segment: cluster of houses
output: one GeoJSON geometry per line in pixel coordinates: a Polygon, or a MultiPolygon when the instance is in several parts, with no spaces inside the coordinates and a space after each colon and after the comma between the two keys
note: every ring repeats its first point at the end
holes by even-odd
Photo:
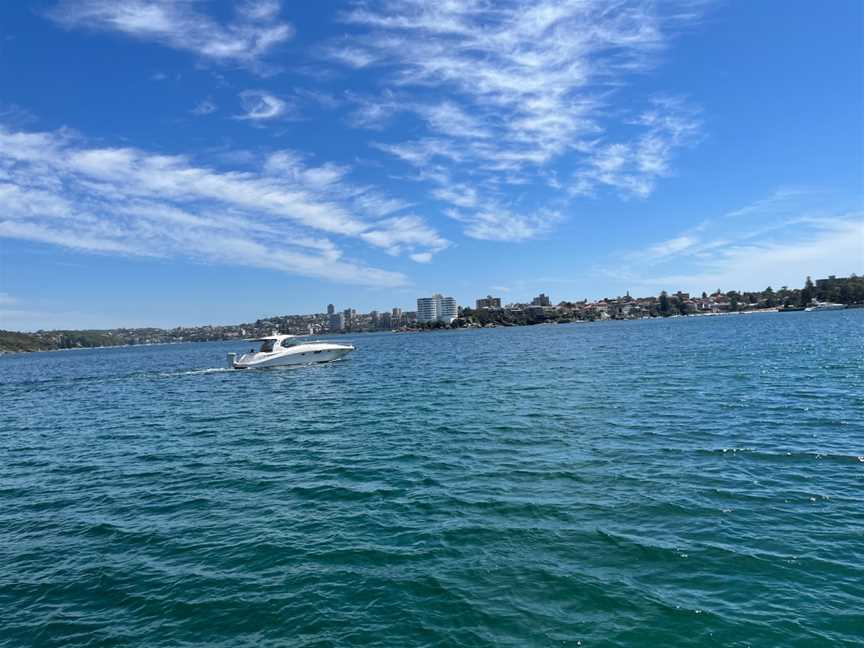
{"type": "Polygon", "coordinates": [[[172,329],[146,328],[125,328],[97,331],[38,331],[29,335],[31,348],[66,348],[136,344],[246,339],[270,334],[274,331],[297,334],[351,333],[368,331],[409,330],[447,326],[484,326],[513,325],[584,320],[635,319],[662,316],[720,314],[734,312],[780,309],[787,311],[809,309],[864,308],[864,278],[858,276],[840,277],[833,276],[813,282],[808,277],[802,289],[782,287],[776,291],[769,288],[754,292],[720,291],[695,297],[685,292],[635,298],[629,295],[593,301],[562,301],[554,305],[548,295],[541,293],[529,302],[503,304],[501,298],[490,295],[477,299],[473,309],[458,306],[454,298],[438,294],[417,298],[417,311],[405,311],[397,307],[388,310],[359,313],[354,309],[337,310],[333,304],[327,305],[326,313],[274,316],[243,324],[178,327],[172,329]]]}
{"type": "Polygon", "coordinates": [[[700,297],[692,296],[688,293],[679,291],[664,297],[660,296],[641,297],[637,298],[630,296],[629,292],[624,296],[593,301],[584,300],[575,302],[563,301],[553,306],[549,297],[542,293],[536,297],[529,303],[513,303],[502,305],[500,297],[488,296],[475,301],[475,311],[501,311],[512,314],[525,314],[550,318],[562,317],[576,319],[636,319],[667,314],[718,314],[742,309],[745,305],[748,310],[774,306],[759,302],[743,304],[739,307],[728,295],[719,291],[710,295],[704,294],[700,297]]]}
{"type": "Polygon", "coordinates": [[[739,303],[730,298],[731,293],[716,292],[710,295],[694,296],[680,291],[667,295],[634,298],[628,293],[624,296],[593,301],[564,301],[554,304],[548,295],[541,293],[529,302],[503,304],[501,298],[490,295],[476,300],[474,309],[458,308],[455,299],[436,294],[429,298],[418,298],[418,311],[406,311],[399,308],[361,313],[351,307],[340,311],[332,304],[327,305],[326,313],[277,316],[239,325],[178,328],[170,331],[147,331],[148,341],[171,341],[245,338],[269,333],[275,330],[297,334],[314,334],[411,329],[432,322],[450,323],[468,313],[484,311],[494,320],[497,316],[531,320],[636,319],[666,315],[689,314],[718,314],[738,310],[753,310],[777,306],[761,297],[755,301],[744,299],[739,303]]]}

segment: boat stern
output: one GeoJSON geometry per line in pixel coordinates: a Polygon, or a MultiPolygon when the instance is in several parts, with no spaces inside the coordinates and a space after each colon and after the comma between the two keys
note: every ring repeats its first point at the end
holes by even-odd
{"type": "Polygon", "coordinates": [[[238,354],[233,352],[229,352],[227,356],[228,367],[235,369],[244,369],[248,368],[247,355],[249,354],[241,354],[238,358],[238,354]]]}

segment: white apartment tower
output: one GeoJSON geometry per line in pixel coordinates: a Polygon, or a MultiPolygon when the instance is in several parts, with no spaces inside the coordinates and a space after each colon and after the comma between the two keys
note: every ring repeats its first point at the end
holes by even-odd
{"type": "Polygon", "coordinates": [[[442,297],[439,310],[439,320],[449,324],[451,322],[458,317],[458,306],[455,299],[452,297],[442,297]]]}
{"type": "Polygon", "coordinates": [[[451,297],[444,297],[440,294],[433,294],[432,297],[417,299],[417,319],[419,323],[441,321],[448,324],[458,317],[458,306],[455,299],[451,297]]]}

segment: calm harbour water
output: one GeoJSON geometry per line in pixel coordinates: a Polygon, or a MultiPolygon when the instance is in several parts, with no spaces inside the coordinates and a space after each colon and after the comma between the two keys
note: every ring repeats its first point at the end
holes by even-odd
{"type": "Polygon", "coordinates": [[[243,351],[249,344],[205,343],[20,355],[0,357],[0,645],[91,646],[795,646],[860,645],[864,636],[864,310],[548,326],[408,335],[374,334],[350,336],[359,349],[346,361],[294,370],[222,371],[226,351],[243,351]]]}

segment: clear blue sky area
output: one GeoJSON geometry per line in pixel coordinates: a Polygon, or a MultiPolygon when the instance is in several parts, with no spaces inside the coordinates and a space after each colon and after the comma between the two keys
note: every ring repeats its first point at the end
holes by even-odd
{"type": "Polygon", "coordinates": [[[805,277],[864,273],[864,27],[862,2],[601,2],[597,1],[286,3],[264,0],[231,3],[160,0],[68,0],[0,3],[0,328],[20,330],[241,322],[272,314],[322,312],[328,303],[361,310],[414,307],[416,297],[441,291],[465,305],[490,292],[507,302],[524,301],[543,291],[555,301],[680,290],[750,289],[802,285],[805,277]]]}

